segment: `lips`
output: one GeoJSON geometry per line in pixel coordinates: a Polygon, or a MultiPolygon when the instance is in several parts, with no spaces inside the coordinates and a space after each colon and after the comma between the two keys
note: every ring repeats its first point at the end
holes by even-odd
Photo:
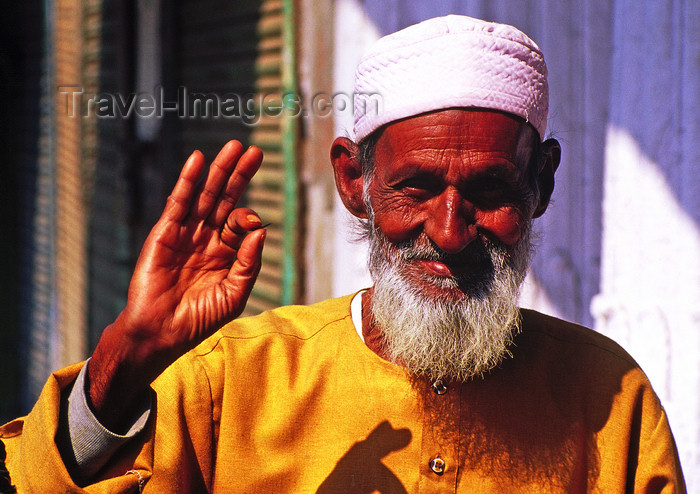
{"type": "MultiPolygon", "coordinates": [[[[471,243],[467,248],[458,253],[447,253],[439,249],[424,233],[418,237],[392,246],[387,240],[387,249],[395,255],[394,261],[404,264],[405,274],[412,273],[412,277],[445,287],[458,287],[464,291],[473,291],[474,285],[485,286],[492,280],[494,273],[494,264],[488,240],[483,238],[471,243]]],[[[388,257],[392,257],[392,253],[388,253],[388,257]]]]}
{"type": "Polygon", "coordinates": [[[417,263],[422,269],[434,275],[444,277],[452,277],[457,276],[458,273],[455,271],[462,271],[455,267],[440,261],[428,260],[418,260],[417,263]]]}
{"type": "Polygon", "coordinates": [[[466,285],[477,282],[482,282],[493,277],[494,265],[490,258],[486,258],[460,255],[439,259],[414,258],[410,263],[413,267],[414,272],[418,274],[426,275],[427,279],[434,278],[450,278],[462,285],[466,285]]]}

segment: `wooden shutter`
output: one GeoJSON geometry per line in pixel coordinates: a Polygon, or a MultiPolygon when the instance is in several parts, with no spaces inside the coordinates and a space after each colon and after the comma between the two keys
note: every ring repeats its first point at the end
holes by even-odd
{"type": "MultiPolygon", "coordinates": [[[[89,348],[94,348],[104,328],[115,319],[126,303],[126,296],[135,256],[130,228],[129,217],[132,212],[131,195],[133,188],[128,171],[132,136],[129,135],[130,121],[122,117],[88,120],[83,131],[82,153],[88,175],[86,181],[89,210],[88,237],[88,308],[89,348]]],[[[128,39],[129,30],[125,29],[127,4],[111,0],[84,0],[83,30],[84,44],[84,62],[83,74],[86,90],[107,94],[126,94],[133,90],[130,86],[129,49],[133,40],[128,39]]]]}
{"type": "MultiPolygon", "coordinates": [[[[94,119],[86,118],[67,111],[64,99],[55,93],[56,109],[54,114],[55,162],[55,215],[56,227],[55,250],[56,276],[56,342],[53,347],[55,354],[52,366],[58,367],[83,359],[87,352],[87,322],[86,318],[87,270],[87,184],[93,163],[90,156],[83,155],[83,146],[94,146],[94,119]]],[[[56,4],[55,61],[55,80],[58,87],[78,85],[87,93],[95,92],[92,82],[85,81],[84,71],[87,61],[84,48],[100,41],[85,39],[83,17],[86,2],[74,2],[67,0],[58,0],[56,4]]]]}
{"type": "MultiPolygon", "coordinates": [[[[261,101],[265,94],[281,95],[296,92],[293,54],[292,21],[292,2],[277,0],[246,0],[235,2],[217,0],[195,1],[188,0],[181,3],[178,34],[179,44],[178,76],[180,92],[184,87],[190,96],[193,92],[222,96],[232,93],[239,95],[244,102],[254,95],[253,101],[261,101]]],[[[181,151],[180,163],[197,147],[211,160],[223,143],[232,138],[242,141],[244,145],[254,144],[263,149],[266,159],[245,196],[245,204],[258,212],[264,222],[270,222],[263,258],[263,267],[244,314],[252,314],[296,300],[296,230],[297,214],[296,129],[293,117],[267,117],[264,108],[257,106],[256,124],[247,125],[239,120],[208,115],[178,119],[181,151]]]]}
{"type": "Polygon", "coordinates": [[[57,88],[65,86],[83,87],[83,3],[57,0],[43,4],[47,30],[42,48],[41,84],[38,93],[32,96],[39,102],[38,127],[38,140],[27,145],[37,148],[34,163],[25,162],[28,172],[22,179],[29,189],[31,199],[25,218],[27,244],[23,246],[24,267],[28,271],[22,295],[28,306],[22,321],[21,364],[23,368],[22,405],[26,408],[35,401],[47,377],[53,369],[84,358],[86,351],[86,224],[87,214],[85,188],[90,162],[83,159],[81,144],[83,137],[90,143],[90,133],[82,134],[90,124],[80,116],[82,108],[69,107],[57,88]]]}
{"type": "MultiPolygon", "coordinates": [[[[269,113],[263,106],[259,124],[255,126],[251,136],[251,143],[258,145],[265,153],[266,158],[259,177],[252,182],[248,196],[250,206],[258,212],[264,222],[271,222],[263,255],[263,267],[248,304],[247,313],[256,313],[275,306],[293,303],[297,298],[297,273],[298,186],[298,177],[296,160],[297,146],[297,120],[291,115],[271,116],[277,112],[269,113]]],[[[272,94],[281,97],[286,94],[297,94],[294,54],[293,19],[292,0],[278,1],[267,0],[262,4],[260,20],[258,24],[259,43],[256,64],[256,88],[259,95],[272,94]]]]}
{"type": "Polygon", "coordinates": [[[52,267],[49,256],[52,227],[48,221],[41,223],[37,220],[50,211],[50,190],[44,177],[51,151],[48,141],[48,132],[41,132],[40,122],[50,119],[51,107],[46,81],[49,75],[49,60],[46,55],[50,34],[44,29],[48,14],[42,1],[31,0],[8,5],[1,21],[4,53],[0,54],[2,66],[1,83],[6,95],[1,103],[6,121],[2,130],[3,148],[7,150],[9,162],[1,166],[3,195],[2,208],[2,243],[3,302],[0,357],[2,364],[0,414],[4,420],[28,412],[35,401],[49,367],[49,353],[52,267]]]}

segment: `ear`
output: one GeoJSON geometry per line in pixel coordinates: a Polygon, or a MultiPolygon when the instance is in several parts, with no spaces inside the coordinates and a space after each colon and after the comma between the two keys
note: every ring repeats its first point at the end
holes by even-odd
{"type": "Polygon", "coordinates": [[[533,218],[540,217],[547,209],[555,184],[554,175],[559,165],[561,157],[561,148],[558,142],[554,139],[548,139],[541,144],[541,153],[542,158],[540,161],[537,179],[538,183],[539,193],[538,204],[533,214],[533,218]]]}
{"type": "Polygon", "coordinates": [[[336,186],[341,199],[343,203],[350,213],[359,218],[367,218],[367,214],[363,197],[363,190],[364,182],[362,174],[362,167],[357,157],[358,151],[357,145],[350,139],[343,137],[338,137],[333,142],[330,155],[334,171],[336,186]]]}

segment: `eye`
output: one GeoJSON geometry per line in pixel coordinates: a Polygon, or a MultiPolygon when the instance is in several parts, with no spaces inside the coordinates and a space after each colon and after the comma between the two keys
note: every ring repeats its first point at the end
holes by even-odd
{"type": "Polygon", "coordinates": [[[397,184],[397,188],[407,195],[418,198],[429,197],[439,193],[441,186],[439,182],[433,178],[425,176],[418,176],[409,178],[403,180],[397,184]]]}
{"type": "Polygon", "coordinates": [[[494,192],[500,192],[506,190],[510,186],[504,181],[499,179],[493,178],[488,178],[481,181],[478,185],[479,189],[483,192],[487,193],[494,192]]]}
{"type": "Polygon", "coordinates": [[[482,198],[496,198],[504,195],[508,195],[513,189],[512,184],[511,184],[505,180],[493,177],[484,177],[470,184],[469,191],[470,195],[482,198]]]}
{"type": "Polygon", "coordinates": [[[469,192],[470,196],[475,203],[486,209],[494,209],[501,206],[509,204],[518,204],[524,201],[527,195],[527,191],[523,184],[513,183],[503,179],[492,177],[486,177],[474,184],[469,192]]]}

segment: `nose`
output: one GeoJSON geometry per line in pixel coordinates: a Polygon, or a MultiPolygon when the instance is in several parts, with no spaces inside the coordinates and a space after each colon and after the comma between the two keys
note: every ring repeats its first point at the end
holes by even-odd
{"type": "Polygon", "coordinates": [[[434,198],[430,216],[425,223],[425,232],[434,243],[446,253],[453,254],[460,252],[468,246],[477,236],[477,231],[475,219],[475,206],[460,195],[459,191],[450,187],[434,198]]]}

